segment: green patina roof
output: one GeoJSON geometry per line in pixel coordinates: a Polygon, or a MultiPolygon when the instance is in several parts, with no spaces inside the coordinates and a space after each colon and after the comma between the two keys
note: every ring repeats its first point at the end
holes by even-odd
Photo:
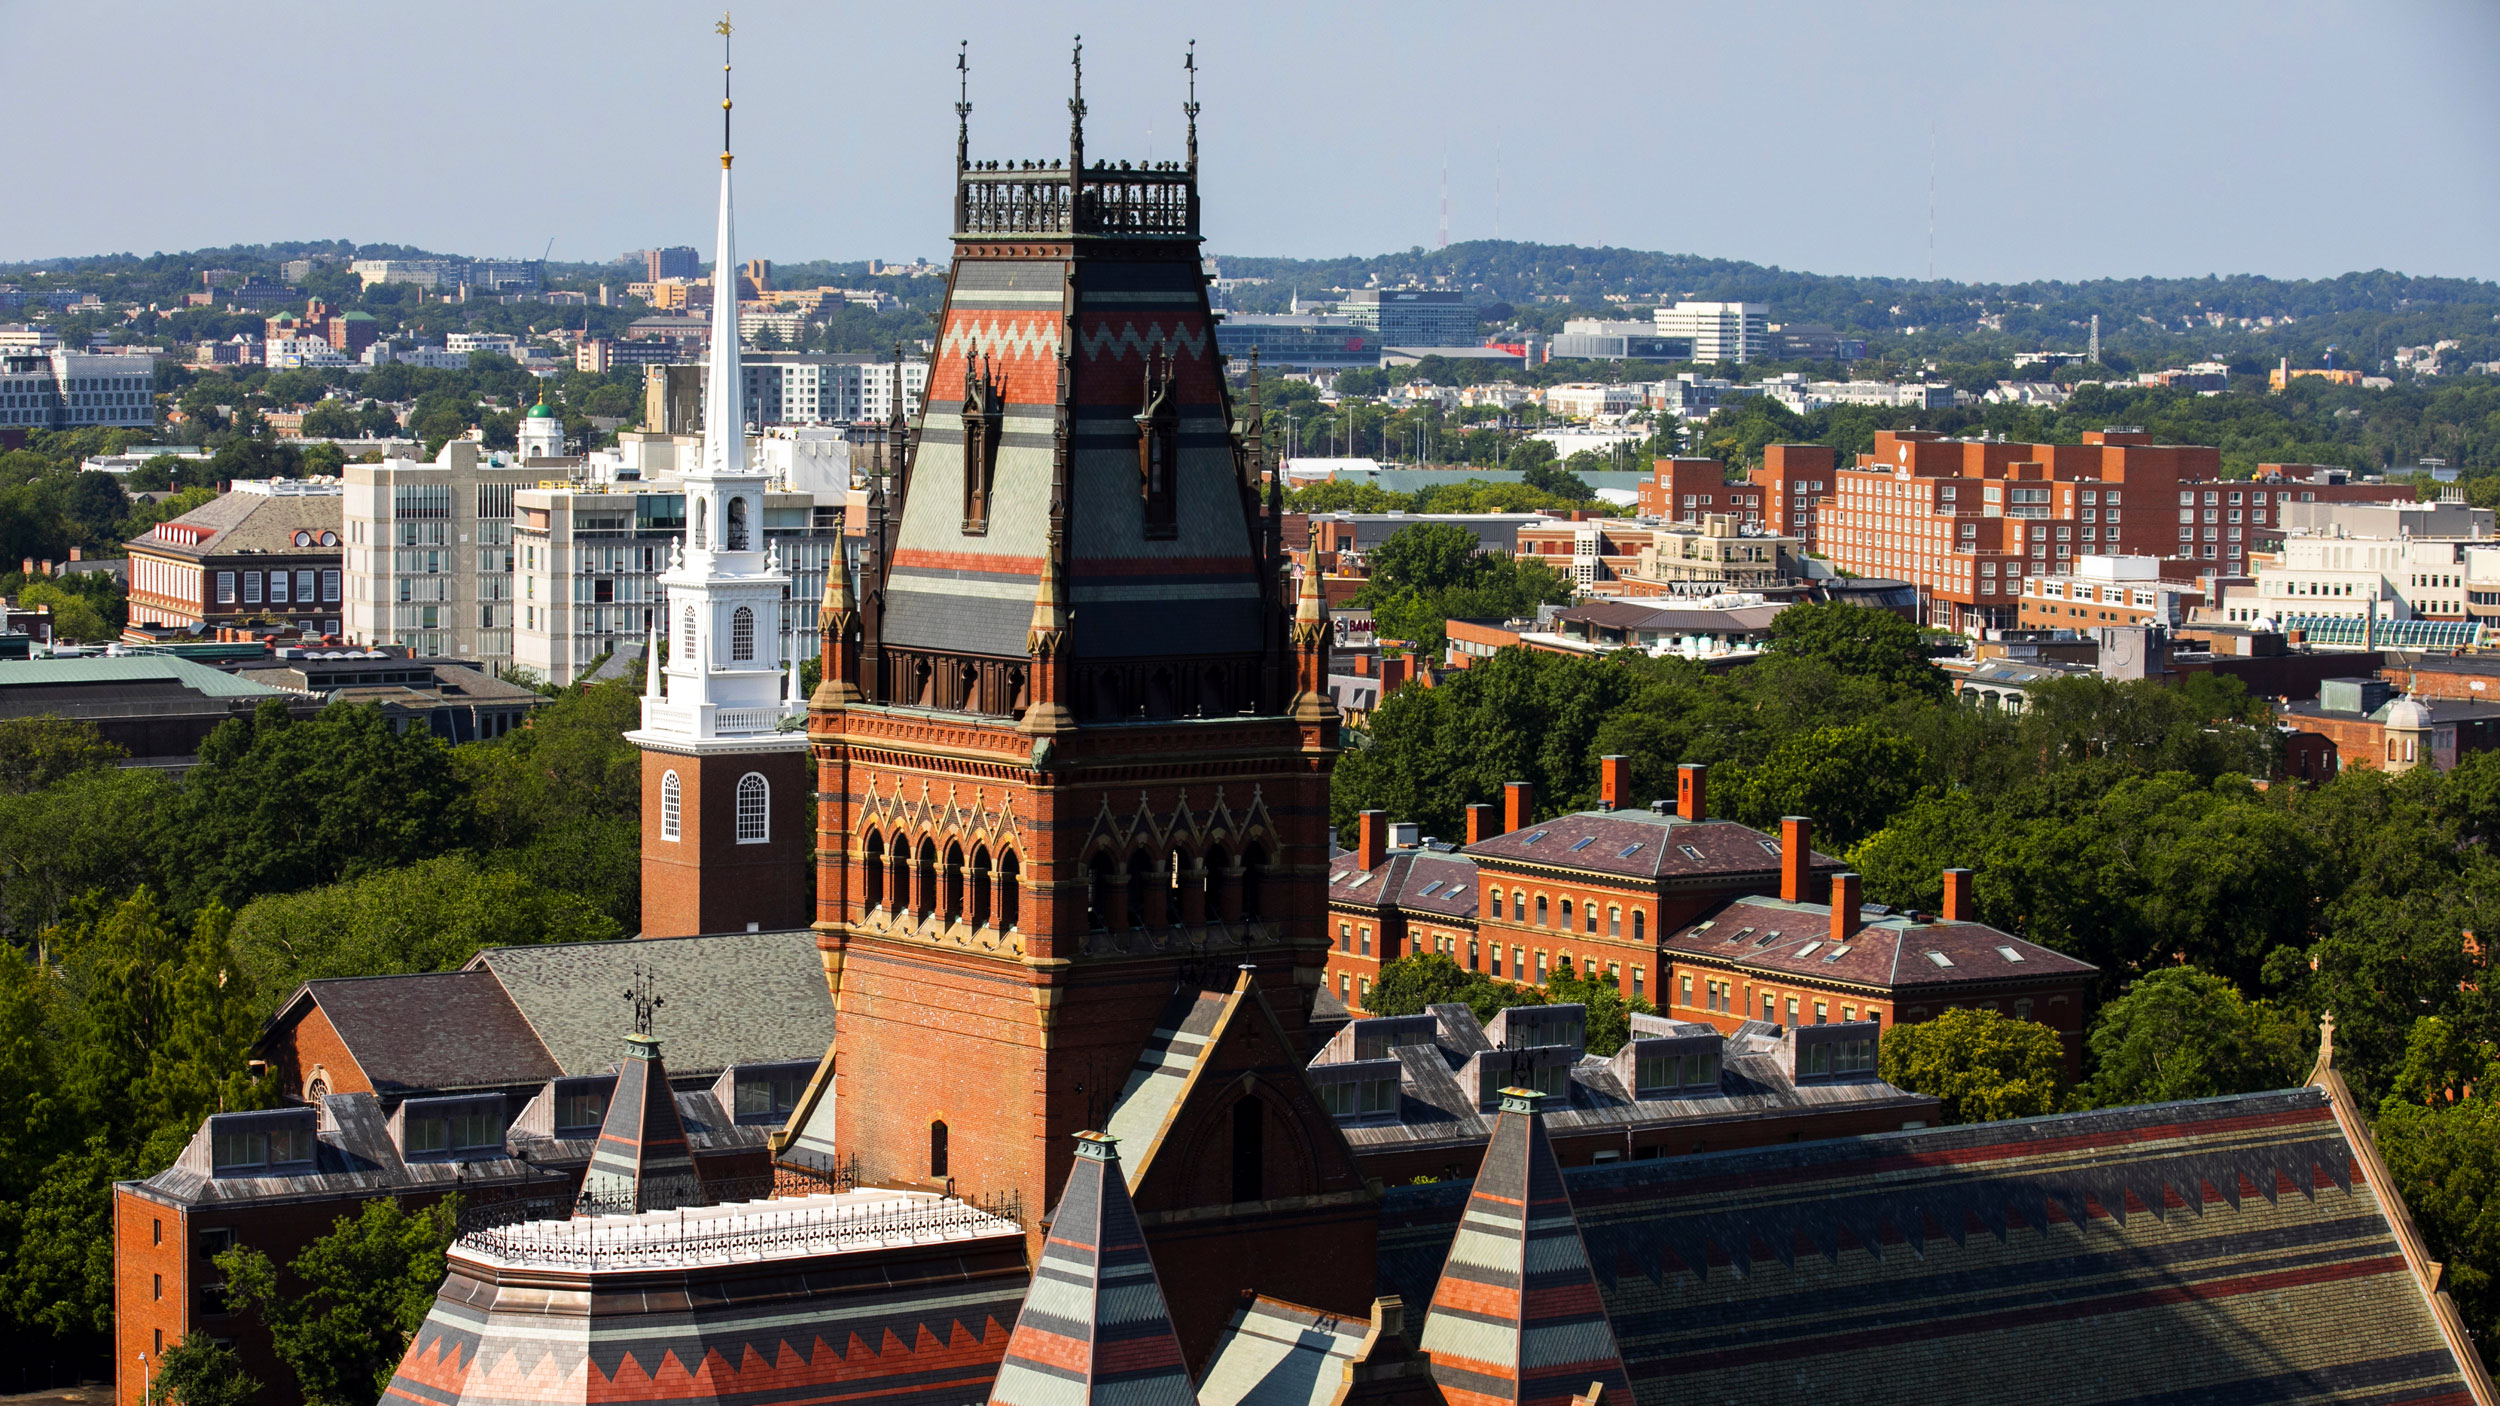
{"type": "Polygon", "coordinates": [[[173,679],[208,697],[254,697],[281,696],[281,691],[178,657],[153,655],[149,656],[108,656],[0,661],[0,689],[34,685],[88,684],[173,679]]]}

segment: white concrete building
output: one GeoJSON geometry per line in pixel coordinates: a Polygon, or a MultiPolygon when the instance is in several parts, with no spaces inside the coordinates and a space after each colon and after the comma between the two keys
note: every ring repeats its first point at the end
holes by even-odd
{"type": "Polygon", "coordinates": [[[1653,318],[1660,335],[1691,339],[1693,361],[1744,363],[1768,354],[1770,346],[1766,304],[1711,302],[1680,302],[1654,310],[1653,318]]]}
{"type": "Polygon", "coordinates": [[[480,352],[492,352],[516,359],[521,356],[524,344],[522,338],[510,334],[455,332],[445,335],[445,350],[450,353],[465,354],[480,352]]]}
{"type": "Polygon", "coordinates": [[[155,423],[154,358],[68,352],[56,349],[46,352],[0,351],[0,426],[64,429],[95,427],[152,427],[155,423]]]}
{"type": "Polygon", "coordinates": [[[1644,385],[1624,384],[1603,384],[1582,382],[1556,385],[1546,389],[1544,403],[1549,414],[1570,419],[1589,419],[1603,415],[1623,415],[1643,407],[1647,389],[1644,385]]]}
{"type": "Polygon", "coordinates": [[[414,654],[479,659],[493,669],[512,662],[514,493],[547,477],[546,468],[523,465],[516,456],[485,451],[475,439],[451,440],[431,463],[405,458],[344,466],[347,594],[344,631],[353,643],[406,645],[414,654]]]}

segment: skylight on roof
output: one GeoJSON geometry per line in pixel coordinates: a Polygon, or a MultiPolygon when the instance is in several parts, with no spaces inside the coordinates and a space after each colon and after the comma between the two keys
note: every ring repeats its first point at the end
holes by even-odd
{"type": "Polygon", "coordinates": [[[1759,842],[1766,853],[1776,857],[1782,853],[1778,842],[1770,839],[1764,839],[1759,842]]]}
{"type": "Polygon", "coordinates": [[[1639,842],[1625,847],[1618,852],[1617,859],[1627,859],[1637,854],[1644,846],[1639,842]]]}
{"type": "Polygon", "coordinates": [[[1851,949],[1851,944],[1841,944],[1832,948],[1823,958],[1824,963],[1832,963],[1837,961],[1848,953],[1851,949]]]}
{"type": "Polygon", "coordinates": [[[1995,949],[2000,956],[2007,961],[2019,963],[2026,960],[2019,951],[2009,946],[2000,945],[1995,949]]]}
{"type": "Polygon", "coordinates": [[[1703,861],[1703,855],[1696,847],[1689,845],[1678,845],[1679,850],[1689,859],[1695,862],[1703,861]]]}
{"type": "Polygon", "coordinates": [[[1941,968],[1952,968],[1955,964],[1951,959],[1939,951],[1929,950],[1924,954],[1932,963],[1941,968]]]}
{"type": "Polygon", "coordinates": [[[1767,947],[1777,942],[1781,938],[1780,930],[1770,930],[1757,940],[1756,947],[1767,947]]]}
{"type": "Polygon", "coordinates": [[[1370,872],[1365,872],[1348,885],[1349,891],[1360,888],[1371,880],[1373,876],[1370,872]]]}
{"type": "Polygon", "coordinates": [[[1749,926],[1737,930],[1724,940],[1725,945],[1736,945],[1741,943],[1744,939],[1756,930],[1749,926]]]}
{"type": "Polygon", "coordinates": [[[1800,959],[1811,956],[1822,946],[1822,942],[1819,940],[1805,944],[1795,955],[1800,959]]]}
{"type": "Polygon", "coordinates": [[[1581,838],[1569,847],[1569,852],[1577,852],[1585,849],[1595,842],[1596,836],[1592,835],[1581,838]]]}
{"type": "Polygon", "coordinates": [[[1545,830],[1538,830],[1527,836],[1521,843],[1526,844],[1534,844],[1546,838],[1551,831],[1545,830]]]}
{"type": "Polygon", "coordinates": [[[1435,881],[1423,888],[1419,893],[1419,897],[1431,897],[1444,886],[1442,881],[1435,881]]]}

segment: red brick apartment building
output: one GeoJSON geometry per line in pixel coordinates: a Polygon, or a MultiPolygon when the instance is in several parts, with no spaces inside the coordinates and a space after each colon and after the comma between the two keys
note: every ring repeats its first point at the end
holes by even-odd
{"type": "Polygon", "coordinates": [[[1747,475],[1750,483],[1760,490],[1767,505],[1761,520],[1772,532],[1800,540],[1806,552],[1818,552],[1818,528],[1823,509],[1837,490],[1837,452],[1830,447],[1815,445],[1766,445],[1763,465],[1747,475]]]}
{"type": "Polygon", "coordinates": [[[1838,494],[1823,514],[1822,549],[1835,565],[1861,575],[1899,577],[1917,586],[1928,625],[1957,630],[2016,627],[2026,578],[2066,574],[2084,554],[2146,555],[2196,563],[2206,573],[2241,574],[2249,553],[2281,537],[2274,510],[2288,501],[2379,501],[2412,496],[2409,485],[2301,482],[2296,466],[2264,465],[2256,482],[2221,480],[2219,450],[2202,446],[2156,445],[2139,430],[2086,431],[2079,446],[1948,439],[1928,431],[1879,431],[1874,451],[1838,474],[1838,494]]]}

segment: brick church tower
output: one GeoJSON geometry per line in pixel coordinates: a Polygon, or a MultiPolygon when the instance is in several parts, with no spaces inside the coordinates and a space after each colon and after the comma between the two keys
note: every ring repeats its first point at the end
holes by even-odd
{"type": "MultiPolygon", "coordinates": [[[[1341,1138],[1304,1093],[1305,1024],[1323,971],[1329,775],[1339,748],[1317,599],[1289,587],[1255,405],[1236,411],[1223,377],[1201,270],[1194,93],[1187,162],[1087,164],[1080,68],[1065,159],[972,163],[959,125],[953,268],[920,424],[893,424],[872,487],[860,590],[833,574],[820,612],[824,681],[808,704],[820,799],[816,931],[838,1010],[834,1048],[835,1144],[863,1178],[952,1182],[966,1195],[1020,1194],[1030,1224],[1060,1197],[1080,1131],[1141,1117],[1162,1067],[1173,1089],[1218,1040],[1180,1034],[1192,1001],[1227,1013],[1276,1067],[1208,1081],[1204,1132],[1162,1160],[1213,1167],[1214,1200],[1241,1203],[1328,1193],[1352,1167],[1341,1138]]],[[[1139,1126],[1177,1142],[1198,1105],[1173,1101],[1139,1126]]],[[[1147,1150],[1130,1139],[1131,1176],[1144,1179],[1147,1150]]]]}
{"type": "MultiPolygon", "coordinates": [[[[751,460],[746,439],[735,298],[715,298],[707,374],[703,450],[699,464],[684,476],[688,534],[673,547],[669,570],[660,577],[668,607],[652,622],[641,727],[626,736],[643,751],[643,936],[660,937],[747,930],[791,930],[809,922],[806,736],[779,726],[798,711],[796,661],[781,627],[791,579],[766,544],[764,510],[768,475],[751,460]],[[659,667],[663,628],[667,631],[668,663],[659,667]]],[[[725,91],[716,268],[734,270],[728,104],[725,91]]]]}

